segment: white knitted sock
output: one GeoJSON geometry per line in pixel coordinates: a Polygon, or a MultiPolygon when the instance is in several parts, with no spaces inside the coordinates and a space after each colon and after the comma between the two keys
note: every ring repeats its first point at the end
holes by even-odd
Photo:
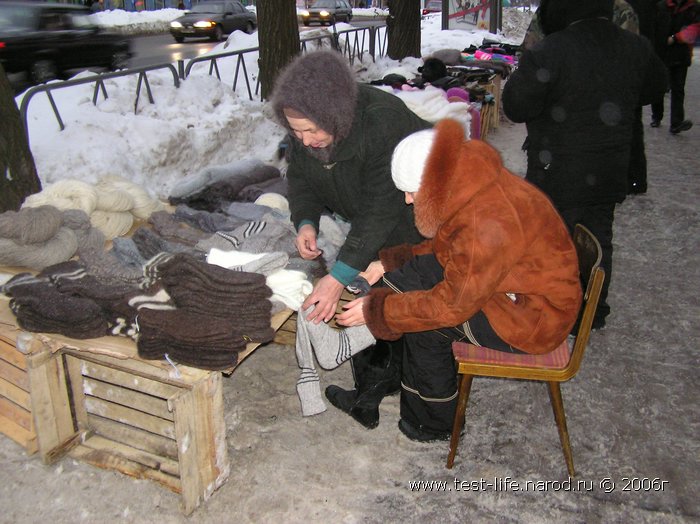
{"type": "Polygon", "coordinates": [[[318,362],[322,368],[330,370],[336,368],[354,355],[375,343],[375,339],[366,325],[356,326],[343,329],[335,329],[322,322],[315,324],[306,320],[306,316],[312,311],[313,307],[305,311],[299,309],[297,321],[297,330],[300,323],[308,333],[308,337],[314,350],[318,362]]]}
{"type": "Polygon", "coordinates": [[[320,381],[314,365],[313,350],[306,328],[307,322],[298,322],[296,334],[296,353],[298,364],[302,371],[296,387],[300,399],[303,416],[311,416],[324,412],[327,408],[322,398],[320,386],[320,381]]]}

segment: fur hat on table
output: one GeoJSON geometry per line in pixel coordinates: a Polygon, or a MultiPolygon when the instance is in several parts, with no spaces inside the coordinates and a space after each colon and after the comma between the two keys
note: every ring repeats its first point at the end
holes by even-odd
{"type": "Polygon", "coordinates": [[[295,58],[278,76],[271,100],[276,115],[280,123],[291,133],[284,111],[288,109],[305,116],[323,130],[334,137],[334,142],[339,142],[348,136],[353,122],[357,100],[358,87],[353,74],[346,59],[340,54],[334,51],[315,51],[295,58]]]}

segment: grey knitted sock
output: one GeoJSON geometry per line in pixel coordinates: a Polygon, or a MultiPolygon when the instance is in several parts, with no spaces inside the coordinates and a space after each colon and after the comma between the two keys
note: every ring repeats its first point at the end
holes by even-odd
{"type": "Polygon", "coordinates": [[[303,416],[311,416],[324,412],[327,408],[323,400],[320,387],[320,380],[314,365],[313,350],[306,328],[307,324],[298,322],[296,336],[296,353],[298,364],[301,369],[301,373],[296,386],[297,392],[300,399],[303,416]]]}
{"type": "Polygon", "coordinates": [[[310,308],[306,311],[299,309],[297,323],[297,331],[299,331],[299,324],[303,325],[314,350],[317,360],[322,368],[330,370],[337,367],[354,355],[375,343],[375,339],[366,325],[356,326],[343,329],[335,329],[322,322],[315,324],[306,320],[307,315],[314,309],[310,308]]]}

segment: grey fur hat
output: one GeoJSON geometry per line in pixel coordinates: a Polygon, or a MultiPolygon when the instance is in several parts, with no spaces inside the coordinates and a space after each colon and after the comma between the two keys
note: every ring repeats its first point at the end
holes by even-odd
{"type": "Polygon", "coordinates": [[[280,123],[291,132],[283,111],[286,107],[300,112],[322,129],[333,136],[336,143],[348,136],[353,122],[357,100],[358,87],[348,63],[341,54],[333,51],[315,51],[295,58],[278,76],[271,100],[276,115],[280,123]]]}

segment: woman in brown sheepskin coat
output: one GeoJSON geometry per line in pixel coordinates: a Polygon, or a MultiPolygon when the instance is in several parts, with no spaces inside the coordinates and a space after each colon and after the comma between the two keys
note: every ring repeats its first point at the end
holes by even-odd
{"type": "Polygon", "coordinates": [[[466,339],[476,344],[510,352],[541,353],[551,351],[564,341],[575,323],[582,299],[576,250],[564,223],[547,197],[536,187],[505,169],[497,151],[483,141],[465,141],[462,125],[452,120],[444,120],[431,130],[420,131],[404,139],[395,149],[391,173],[396,187],[405,192],[406,204],[413,204],[417,229],[428,239],[419,245],[402,245],[380,251],[380,261],[372,263],[364,274],[371,283],[382,279],[387,287],[372,290],[369,295],[351,302],[337,320],[346,327],[366,324],[374,337],[391,341],[404,335],[405,349],[402,378],[400,430],[415,441],[448,438],[456,406],[457,376],[451,350],[451,341],[466,339]]]}

